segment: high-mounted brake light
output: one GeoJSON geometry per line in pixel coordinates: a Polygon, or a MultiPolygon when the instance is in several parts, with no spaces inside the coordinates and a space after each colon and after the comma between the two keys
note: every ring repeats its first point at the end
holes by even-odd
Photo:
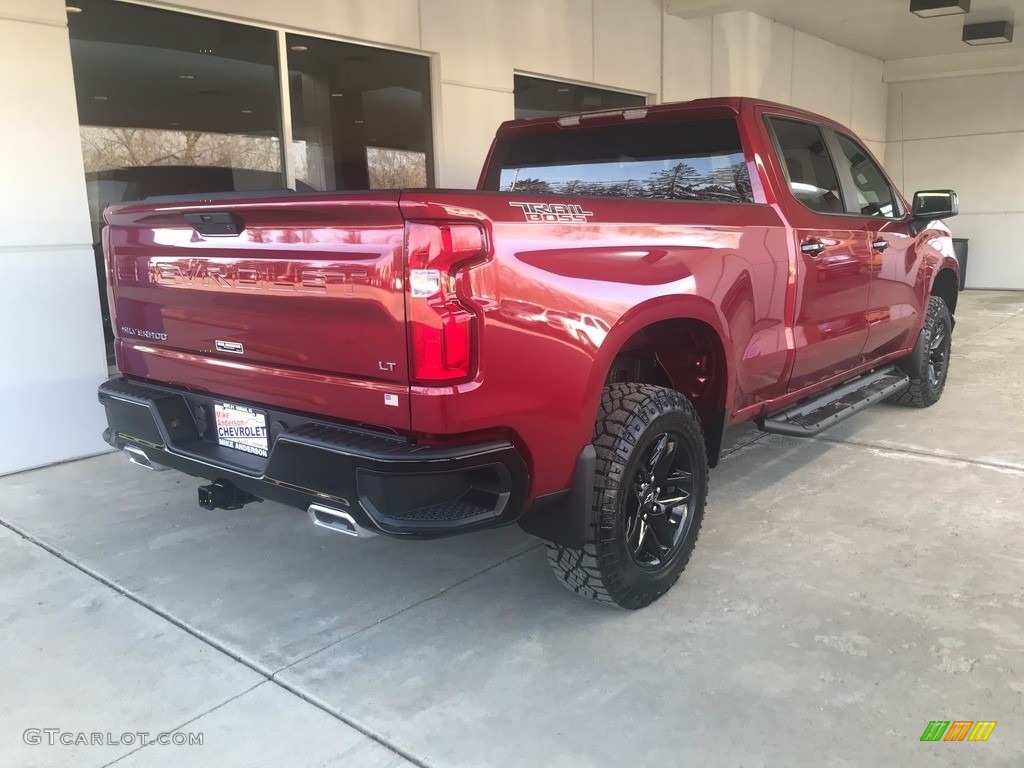
{"type": "Polygon", "coordinates": [[[644,119],[647,115],[648,111],[646,107],[637,107],[639,108],[597,111],[565,116],[560,118],[556,121],[559,126],[564,128],[580,126],[582,122],[586,120],[603,119],[620,116],[626,120],[644,119]]]}
{"type": "Polygon", "coordinates": [[[469,296],[468,283],[462,292],[466,269],[486,258],[484,229],[474,223],[407,223],[408,276],[406,281],[408,293],[408,315],[411,331],[410,357],[412,378],[419,383],[452,383],[470,378],[474,361],[477,315],[459,296],[469,296]]]}

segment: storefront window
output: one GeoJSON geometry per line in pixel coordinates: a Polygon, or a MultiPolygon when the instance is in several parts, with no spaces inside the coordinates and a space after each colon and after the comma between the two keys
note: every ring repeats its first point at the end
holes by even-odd
{"type": "Polygon", "coordinates": [[[141,199],[148,196],[283,188],[279,83],[276,34],[269,30],[107,0],[75,0],[82,12],[69,15],[69,29],[84,163],[105,333],[111,357],[113,336],[109,323],[100,240],[103,208],[110,204],[141,199]]]}
{"type": "Polygon", "coordinates": [[[520,75],[516,75],[514,81],[515,119],[555,116],[571,113],[607,109],[619,109],[646,105],[646,98],[638,95],[520,75]]]}
{"type": "Polygon", "coordinates": [[[274,31],[106,0],[83,0],[75,4],[83,10],[68,17],[84,162],[96,240],[103,205],[154,195],[283,188],[276,35],[274,31]]]}
{"type": "Polygon", "coordinates": [[[296,181],[318,190],[378,189],[429,186],[433,178],[433,161],[428,57],[289,34],[287,38],[293,143],[292,152],[296,181]]]}

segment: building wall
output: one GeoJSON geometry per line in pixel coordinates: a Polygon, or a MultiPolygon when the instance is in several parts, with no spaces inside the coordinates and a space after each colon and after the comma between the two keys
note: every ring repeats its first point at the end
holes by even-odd
{"type": "Polygon", "coordinates": [[[883,65],[881,61],[811,36],[753,13],[732,12],[705,19],[683,19],[672,16],[665,17],[664,43],[664,101],[673,101],[724,95],[748,96],[769,99],[817,112],[852,128],[880,160],[885,150],[887,87],[883,80],[883,65]]]}
{"type": "Polygon", "coordinates": [[[1024,71],[895,82],[890,85],[887,166],[908,195],[920,189],[953,188],[959,193],[961,214],[948,222],[955,236],[971,240],[966,285],[971,288],[1024,289],[1024,252],[1020,246],[1020,232],[1024,231],[1024,97],[1024,71]]]}
{"type": "Polygon", "coordinates": [[[0,474],[98,452],[106,448],[99,436],[105,425],[94,388],[107,376],[87,204],[64,4],[61,0],[0,0],[0,104],[0,166],[3,170],[0,201],[4,224],[0,225],[0,260],[3,264],[3,284],[0,302],[0,432],[0,474]]]}

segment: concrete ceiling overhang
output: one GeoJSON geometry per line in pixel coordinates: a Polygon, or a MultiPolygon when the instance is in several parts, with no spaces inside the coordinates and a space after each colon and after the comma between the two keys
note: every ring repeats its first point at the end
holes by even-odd
{"type": "Polygon", "coordinates": [[[887,62],[886,73],[888,80],[978,72],[1024,70],[1024,0],[972,0],[970,13],[922,19],[910,12],[910,0],[665,0],[666,13],[684,18],[700,18],[736,11],[753,12],[814,36],[887,62]],[[962,42],[963,24],[1005,20],[1020,26],[1012,43],[977,47],[962,42]]]}

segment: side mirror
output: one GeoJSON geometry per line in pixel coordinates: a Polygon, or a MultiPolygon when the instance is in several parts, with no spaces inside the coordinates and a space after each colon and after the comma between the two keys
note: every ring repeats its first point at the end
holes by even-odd
{"type": "Polygon", "coordinates": [[[929,221],[949,218],[957,215],[959,210],[958,199],[956,192],[952,190],[933,190],[916,192],[913,199],[913,210],[912,215],[915,220],[929,221]]]}

